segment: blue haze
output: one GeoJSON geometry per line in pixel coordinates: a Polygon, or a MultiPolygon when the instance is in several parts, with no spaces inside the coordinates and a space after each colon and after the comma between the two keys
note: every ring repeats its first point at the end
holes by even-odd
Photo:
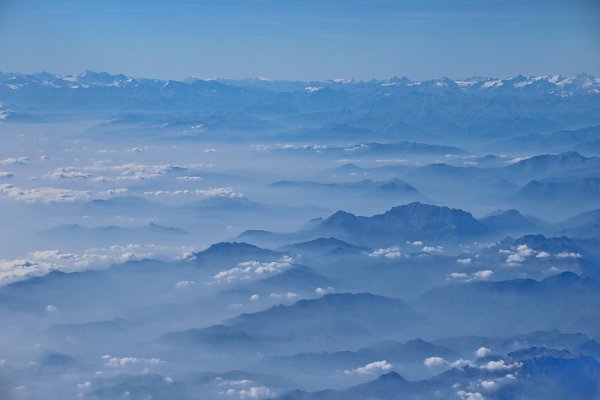
{"type": "Polygon", "coordinates": [[[274,1],[9,0],[0,2],[0,400],[425,400],[600,400],[600,126],[599,3],[595,1],[372,0],[274,1]]]}
{"type": "Polygon", "coordinates": [[[484,75],[506,77],[522,74],[551,74],[600,73],[600,6],[594,0],[504,1],[389,0],[261,1],[252,0],[144,1],[66,1],[5,0],[0,7],[0,71],[74,73],[87,69],[161,78],[182,79],[188,76],[232,78],[268,77],[272,79],[300,79],[305,80],[343,78],[366,79],[403,75],[418,79],[446,76],[454,78],[484,75]]]}

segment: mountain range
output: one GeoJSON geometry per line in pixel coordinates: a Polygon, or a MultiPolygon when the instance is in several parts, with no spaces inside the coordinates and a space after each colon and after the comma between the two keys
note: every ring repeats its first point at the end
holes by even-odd
{"type": "MultiPolygon", "coordinates": [[[[77,111],[80,115],[116,118],[125,108],[131,113],[140,113],[137,121],[121,122],[129,127],[130,134],[135,130],[133,124],[142,123],[150,112],[155,119],[157,110],[171,122],[156,125],[155,130],[170,132],[177,131],[179,137],[241,135],[250,119],[269,136],[299,140],[309,136],[300,126],[323,129],[314,139],[346,140],[354,129],[356,138],[372,139],[376,136],[383,138],[409,139],[459,136],[484,137],[500,133],[516,136],[532,133],[548,133],[558,130],[599,124],[600,96],[600,80],[592,75],[531,77],[519,76],[509,79],[481,78],[454,80],[446,78],[423,81],[412,81],[406,78],[373,81],[275,82],[199,80],[165,81],[86,71],[81,75],[67,76],[47,73],[31,74],[0,73],[0,96],[3,101],[3,120],[62,120],[67,113],[77,111]],[[275,115],[287,115],[285,135],[281,136],[281,120],[279,129],[267,123],[275,115]],[[220,115],[228,115],[219,128],[209,121],[220,115]],[[348,127],[335,135],[332,123],[348,127]]],[[[147,134],[153,130],[146,126],[147,134]]]]}

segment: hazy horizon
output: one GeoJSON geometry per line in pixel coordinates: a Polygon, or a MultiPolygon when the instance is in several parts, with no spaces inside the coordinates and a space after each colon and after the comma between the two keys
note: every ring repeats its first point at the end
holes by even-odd
{"type": "Polygon", "coordinates": [[[416,82],[420,82],[444,79],[448,79],[456,81],[460,81],[472,79],[489,79],[510,80],[521,76],[526,77],[552,77],[559,76],[568,78],[572,77],[589,75],[597,78],[600,74],[595,74],[584,71],[571,74],[561,74],[557,73],[543,74],[533,74],[529,75],[520,73],[508,76],[490,75],[483,75],[461,76],[454,77],[448,76],[433,76],[422,79],[414,79],[409,76],[400,74],[384,77],[375,77],[368,79],[357,79],[341,77],[335,77],[316,80],[288,79],[272,79],[266,76],[242,77],[238,78],[189,76],[177,79],[161,78],[150,76],[128,74],[123,72],[114,71],[85,69],[79,72],[69,73],[60,73],[45,70],[28,72],[0,70],[0,73],[9,74],[34,75],[47,73],[53,75],[69,77],[70,76],[75,77],[84,75],[86,72],[99,73],[106,73],[110,75],[123,75],[137,79],[146,79],[166,81],[170,80],[182,82],[192,80],[215,81],[239,81],[252,80],[280,82],[320,82],[343,81],[367,83],[371,81],[384,81],[396,78],[406,78],[411,81],[416,82]]]}
{"type": "Polygon", "coordinates": [[[0,69],[27,73],[43,70],[66,74],[86,69],[178,80],[193,76],[233,79],[266,76],[275,80],[369,79],[405,75],[418,80],[442,76],[460,77],[496,75],[501,76],[591,73],[600,75],[600,4],[592,0],[561,1],[492,1],[474,0],[451,2],[432,0],[413,2],[407,0],[303,1],[232,0],[224,1],[131,1],[125,2],[92,0],[84,2],[61,0],[50,3],[37,0],[6,0],[0,6],[0,54],[7,55],[0,60],[0,69]]]}

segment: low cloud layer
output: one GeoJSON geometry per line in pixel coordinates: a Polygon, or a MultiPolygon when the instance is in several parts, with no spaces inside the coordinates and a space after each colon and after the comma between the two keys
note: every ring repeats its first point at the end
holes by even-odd
{"type": "Polygon", "coordinates": [[[215,282],[226,282],[230,283],[236,281],[254,279],[280,273],[291,267],[294,260],[291,257],[285,256],[277,261],[268,262],[248,261],[237,264],[236,267],[222,271],[214,275],[215,282]]]}

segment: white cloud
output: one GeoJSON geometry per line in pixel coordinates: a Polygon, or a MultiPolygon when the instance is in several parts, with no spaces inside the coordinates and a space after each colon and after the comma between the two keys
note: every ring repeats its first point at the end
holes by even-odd
{"type": "Polygon", "coordinates": [[[512,254],[507,257],[506,262],[510,264],[514,264],[523,262],[525,259],[524,257],[520,255],[515,253],[516,254],[512,254]]]}
{"type": "Polygon", "coordinates": [[[189,287],[195,285],[195,281],[191,280],[181,280],[183,281],[178,281],[174,286],[179,289],[181,289],[189,287]]]}
{"type": "Polygon", "coordinates": [[[397,258],[402,256],[400,255],[402,255],[398,246],[392,246],[394,247],[376,249],[376,250],[369,254],[370,257],[376,257],[397,258]]]}
{"type": "Polygon", "coordinates": [[[252,301],[257,301],[261,298],[260,297],[258,294],[255,294],[251,295],[249,299],[252,301]]]}
{"type": "Polygon", "coordinates": [[[243,197],[242,193],[235,192],[232,188],[223,187],[221,188],[199,189],[195,190],[195,194],[202,196],[209,197],[243,197]]]}
{"type": "Polygon", "coordinates": [[[129,251],[122,254],[121,253],[120,260],[123,261],[128,261],[132,260],[136,258],[136,253],[132,251],[129,251]]]}
{"type": "Polygon", "coordinates": [[[485,398],[482,394],[478,392],[474,392],[458,391],[457,394],[460,398],[462,400],[485,400],[485,398]]]}
{"type": "Polygon", "coordinates": [[[247,379],[236,379],[238,380],[233,379],[231,380],[225,379],[219,376],[215,378],[216,383],[220,386],[241,386],[245,385],[254,384],[255,382],[251,380],[247,379]]]}
{"type": "Polygon", "coordinates": [[[487,390],[496,390],[499,386],[497,383],[491,380],[485,380],[480,383],[481,387],[487,390]]]}
{"type": "Polygon", "coordinates": [[[394,366],[385,360],[380,360],[382,361],[377,361],[370,363],[358,368],[351,370],[345,370],[344,373],[349,374],[357,374],[364,375],[380,373],[382,372],[391,370],[394,366]]]}
{"type": "Polygon", "coordinates": [[[491,349],[482,346],[475,351],[475,355],[478,357],[484,357],[491,353],[491,349]]]}
{"type": "Polygon", "coordinates": [[[53,305],[49,304],[50,305],[47,305],[45,309],[46,309],[47,312],[53,312],[57,310],[57,307],[53,305]]]}
{"type": "Polygon", "coordinates": [[[271,398],[275,396],[275,394],[272,390],[265,386],[253,386],[248,388],[242,389],[238,389],[230,388],[226,390],[221,392],[221,394],[231,397],[238,398],[242,400],[247,399],[264,399],[271,398]]]}
{"type": "Polygon", "coordinates": [[[124,194],[128,193],[128,188],[112,188],[98,193],[102,197],[108,197],[124,195],[124,194]]]}
{"type": "Polygon", "coordinates": [[[140,181],[153,179],[159,177],[175,170],[180,167],[167,164],[159,164],[151,165],[135,163],[131,163],[118,165],[110,165],[106,162],[100,161],[91,166],[82,168],[64,167],[72,171],[79,171],[83,173],[98,174],[104,175],[97,175],[91,180],[100,181],[140,181]]]}
{"type": "Polygon", "coordinates": [[[441,357],[435,356],[431,356],[433,357],[428,357],[424,359],[423,364],[428,367],[435,367],[448,364],[447,360],[441,357]]]}
{"type": "Polygon", "coordinates": [[[397,158],[398,159],[376,159],[375,162],[380,163],[406,163],[410,160],[405,159],[401,159],[397,158]]]}
{"type": "Polygon", "coordinates": [[[460,359],[450,363],[450,365],[451,367],[456,368],[461,368],[466,366],[473,367],[474,365],[474,363],[470,360],[460,359]]]}
{"type": "Polygon", "coordinates": [[[426,246],[422,248],[422,251],[428,253],[443,253],[444,251],[444,250],[443,246],[426,246]]]}
{"type": "Polygon", "coordinates": [[[270,150],[269,146],[262,144],[254,144],[249,146],[256,151],[265,152],[270,150]]]}
{"type": "Polygon", "coordinates": [[[525,244],[520,244],[522,245],[518,245],[513,253],[508,255],[506,262],[510,264],[514,264],[523,262],[526,258],[531,256],[535,254],[536,252],[525,244]]]}
{"type": "Polygon", "coordinates": [[[522,363],[518,362],[515,362],[511,364],[506,364],[503,360],[500,360],[496,361],[490,361],[480,366],[481,369],[485,369],[491,371],[510,370],[521,367],[522,363]]]}
{"type": "Polygon", "coordinates": [[[56,203],[73,202],[87,200],[91,198],[91,192],[85,191],[47,187],[41,187],[26,189],[7,184],[0,184],[0,195],[14,200],[27,202],[30,203],[38,202],[45,203],[56,203]]]}
{"type": "Polygon", "coordinates": [[[522,156],[520,157],[514,157],[506,161],[509,164],[513,164],[530,158],[532,157],[522,156]]]}
{"type": "Polygon", "coordinates": [[[470,265],[472,261],[472,259],[470,258],[465,258],[463,259],[457,259],[456,262],[460,264],[466,265],[470,265]]]}
{"type": "Polygon", "coordinates": [[[322,295],[333,292],[334,290],[334,288],[330,286],[326,287],[328,288],[323,288],[319,287],[315,289],[315,293],[321,295],[322,295]]]}
{"type": "Polygon", "coordinates": [[[0,260],[0,284],[6,284],[30,277],[43,275],[55,269],[52,264],[33,261],[22,259],[17,259],[13,260],[0,260]]]}
{"type": "MultiPolygon", "coordinates": [[[[522,244],[511,250],[509,249],[500,249],[499,253],[507,255],[506,262],[511,265],[517,265],[524,262],[528,257],[534,256],[539,259],[547,259],[553,256],[553,255],[545,251],[537,251],[529,247],[525,244],[522,244]]],[[[554,255],[557,259],[580,258],[581,254],[573,252],[563,251],[565,252],[560,252],[554,255]]]]}
{"type": "Polygon", "coordinates": [[[165,362],[158,358],[148,358],[126,357],[113,357],[109,355],[104,355],[100,358],[104,361],[106,366],[114,368],[121,368],[129,366],[140,365],[157,365],[165,362]]]}
{"type": "Polygon", "coordinates": [[[62,253],[58,250],[37,250],[39,251],[34,251],[30,253],[31,257],[38,260],[50,260],[54,261],[61,260],[73,260],[78,258],[75,254],[66,253],[62,253]]]}
{"type": "Polygon", "coordinates": [[[474,273],[473,275],[476,279],[485,280],[489,279],[493,276],[494,272],[491,270],[482,270],[474,273]]]}
{"type": "Polygon", "coordinates": [[[182,251],[190,251],[187,247],[162,246],[150,244],[129,244],[124,246],[116,245],[105,248],[86,249],[82,254],[65,253],[55,249],[34,251],[21,258],[9,260],[0,259],[0,285],[7,284],[32,277],[41,276],[56,270],[67,272],[74,272],[89,269],[105,268],[117,262],[127,261],[132,259],[153,258],[156,253],[170,255],[174,258],[180,257],[182,251]]]}
{"type": "Polygon", "coordinates": [[[292,299],[297,298],[298,296],[296,293],[292,292],[289,292],[285,293],[271,293],[270,296],[271,298],[276,299],[283,299],[281,298],[292,299]]]}
{"type": "Polygon", "coordinates": [[[470,276],[466,273],[453,272],[447,275],[449,277],[453,279],[463,280],[467,280],[469,277],[470,276]]]}
{"type": "Polygon", "coordinates": [[[86,382],[78,384],[77,385],[78,390],[82,391],[86,391],[91,389],[92,385],[91,381],[86,381],[86,382]]]}
{"type": "Polygon", "coordinates": [[[150,191],[145,191],[143,195],[152,196],[159,196],[163,197],[168,196],[183,196],[188,195],[206,197],[222,197],[237,198],[244,197],[243,193],[236,192],[232,188],[226,187],[217,187],[219,188],[199,189],[186,189],[171,191],[164,190],[150,191]]]}
{"type": "Polygon", "coordinates": [[[470,274],[461,272],[453,272],[447,275],[449,279],[452,279],[466,282],[470,282],[476,280],[488,280],[493,276],[494,272],[490,270],[481,270],[470,274]]]}
{"type": "Polygon", "coordinates": [[[50,175],[51,178],[57,180],[67,180],[71,179],[76,180],[83,180],[92,177],[90,173],[83,172],[69,167],[65,167],[61,168],[58,168],[53,172],[50,175]]]}
{"type": "Polygon", "coordinates": [[[9,178],[14,177],[14,174],[10,172],[2,171],[0,171],[0,178],[9,178]]]}
{"type": "Polygon", "coordinates": [[[570,252],[561,252],[556,255],[557,258],[579,258],[582,256],[578,253],[570,252]]]}
{"type": "Polygon", "coordinates": [[[57,270],[72,272],[81,270],[92,267],[101,267],[108,266],[112,261],[111,256],[100,254],[90,254],[86,253],[79,255],[68,253],[63,253],[57,250],[41,250],[29,253],[27,259],[0,260],[0,284],[5,284],[31,277],[44,275],[52,271],[57,270]]]}
{"type": "Polygon", "coordinates": [[[26,157],[17,157],[15,158],[13,157],[11,158],[0,159],[0,165],[21,165],[28,164],[30,158],[26,157]]]}
{"type": "Polygon", "coordinates": [[[227,388],[220,392],[220,394],[231,398],[244,399],[266,399],[275,397],[275,392],[265,386],[257,386],[256,382],[247,379],[229,380],[218,377],[215,380],[218,385],[227,388]]]}
{"type": "Polygon", "coordinates": [[[273,275],[281,272],[291,267],[294,260],[286,255],[279,260],[270,262],[248,261],[240,263],[235,267],[218,273],[213,276],[216,281],[227,282],[231,282],[256,278],[266,275],[273,275]]]}
{"type": "MultiPolygon", "coordinates": [[[[183,167],[167,164],[146,164],[134,163],[111,165],[109,160],[98,161],[89,166],[81,167],[60,167],[53,171],[50,175],[53,179],[61,180],[70,179],[88,180],[92,182],[131,181],[144,181],[154,179],[175,171],[184,169],[189,171],[195,168],[199,168],[212,167],[213,165],[196,164],[183,167]]],[[[194,176],[183,176],[176,179],[189,180],[198,180],[201,178],[194,176]]],[[[136,149],[136,152],[143,149],[136,149]]],[[[130,150],[132,151],[136,148],[130,150]]]]}
{"type": "Polygon", "coordinates": [[[518,245],[516,249],[518,253],[524,256],[530,256],[534,254],[535,252],[534,250],[528,247],[528,245],[524,244],[520,244],[522,245],[518,245]]]}

